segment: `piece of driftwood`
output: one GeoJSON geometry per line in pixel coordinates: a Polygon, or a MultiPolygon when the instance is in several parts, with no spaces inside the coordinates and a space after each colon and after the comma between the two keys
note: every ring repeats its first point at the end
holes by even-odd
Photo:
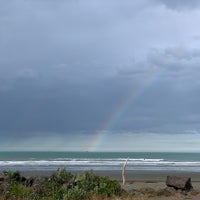
{"type": "Polygon", "coordinates": [[[125,170],[128,160],[127,158],[123,166],[122,171],[122,180],[124,186],[125,184],[125,170]]]}
{"type": "Polygon", "coordinates": [[[167,176],[166,185],[170,187],[172,187],[176,189],[180,189],[183,190],[188,191],[192,188],[191,179],[191,178],[182,177],[172,176],[167,176]]]}

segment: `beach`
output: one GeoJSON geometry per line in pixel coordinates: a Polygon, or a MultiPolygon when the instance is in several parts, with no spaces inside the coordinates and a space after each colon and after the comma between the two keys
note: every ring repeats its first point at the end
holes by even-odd
{"type": "MultiPolygon", "coordinates": [[[[0,171],[20,171],[24,177],[38,177],[49,176],[58,170],[63,168],[73,174],[83,174],[85,171],[92,172],[102,177],[106,176],[113,180],[115,180],[120,184],[122,188],[128,195],[130,200],[160,199],[162,200],[169,199],[200,199],[200,153],[172,153],[166,152],[162,153],[144,152],[0,152],[0,171]],[[186,194],[184,191],[169,189],[166,185],[167,176],[190,177],[193,189],[186,194]],[[122,185],[122,171],[124,163],[128,157],[128,162],[125,171],[125,177],[126,181],[125,185],[122,185]]],[[[118,197],[118,199],[123,199],[122,197],[118,197]]]]}
{"type": "MultiPolygon", "coordinates": [[[[126,174],[126,181],[125,185],[122,185],[123,189],[137,198],[141,199],[160,200],[176,200],[183,199],[200,200],[200,173],[188,172],[168,171],[162,172],[164,171],[147,171],[143,172],[139,171],[127,171],[126,174]],[[172,188],[167,187],[166,182],[166,180],[167,176],[188,177],[192,178],[191,179],[192,185],[193,186],[192,190],[186,193],[183,192],[185,191],[177,190],[177,191],[172,188]],[[145,196],[145,192],[149,194],[146,194],[145,196]]],[[[121,173],[120,171],[116,172],[95,172],[98,174],[102,176],[109,176],[112,180],[117,180],[122,184],[122,178],[121,173]]]]}
{"type": "MultiPolygon", "coordinates": [[[[195,172],[163,171],[125,171],[125,178],[126,180],[125,185],[122,185],[122,171],[111,170],[105,171],[106,170],[100,171],[96,171],[92,171],[96,174],[102,177],[106,176],[113,180],[117,180],[121,185],[122,189],[128,194],[128,197],[118,197],[114,198],[114,197],[107,199],[122,200],[120,199],[127,200],[166,200],[179,200],[183,199],[200,200],[200,172],[195,172]],[[166,180],[167,176],[171,176],[184,177],[191,178],[191,182],[193,187],[189,192],[185,192],[181,190],[175,190],[166,186],[166,180]]],[[[27,171],[29,172],[22,172],[23,175],[28,176],[49,176],[54,172],[46,171],[31,171],[33,172],[27,171]]],[[[73,174],[79,174],[83,173],[83,171],[74,171],[73,174]]]]}

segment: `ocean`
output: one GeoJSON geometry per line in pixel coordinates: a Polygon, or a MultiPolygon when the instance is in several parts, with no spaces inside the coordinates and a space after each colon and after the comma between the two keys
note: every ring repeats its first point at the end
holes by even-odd
{"type": "Polygon", "coordinates": [[[121,170],[126,159],[128,159],[126,170],[139,171],[169,171],[196,172],[200,172],[200,153],[169,153],[147,152],[0,152],[0,171],[9,170],[16,171],[14,170],[25,171],[55,171],[59,168],[64,168],[70,171],[86,171],[90,170],[97,171],[111,170],[114,171],[121,170]]]}

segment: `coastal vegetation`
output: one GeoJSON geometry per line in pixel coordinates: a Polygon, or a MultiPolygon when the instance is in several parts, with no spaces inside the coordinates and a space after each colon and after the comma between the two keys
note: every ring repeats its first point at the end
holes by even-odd
{"type": "Polygon", "coordinates": [[[138,200],[171,199],[172,197],[176,199],[183,199],[191,197],[196,196],[200,197],[199,192],[194,190],[190,191],[187,195],[181,190],[177,190],[171,187],[169,187],[157,190],[153,188],[146,188],[126,190],[126,185],[124,185],[118,181],[112,180],[108,177],[104,176],[99,176],[91,171],[78,174],[74,174],[64,169],[60,169],[48,176],[25,177],[18,171],[4,171],[0,179],[0,200],[138,200]]]}
{"type": "Polygon", "coordinates": [[[11,171],[7,171],[3,172],[3,176],[1,178],[0,190],[2,199],[12,199],[19,200],[17,199],[49,200],[81,200],[86,199],[99,198],[104,199],[110,197],[119,196],[123,193],[120,184],[116,181],[112,180],[107,177],[102,177],[98,176],[92,172],[85,172],[81,174],[73,174],[63,169],[58,170],[58,171],[47,177],[33,177],[27,178],[23,176],[17,171],[13,172],[11,171]]]}

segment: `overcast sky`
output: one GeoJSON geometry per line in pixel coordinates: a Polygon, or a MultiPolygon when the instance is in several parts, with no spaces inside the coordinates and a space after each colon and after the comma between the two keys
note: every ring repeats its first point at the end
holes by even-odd
{"type": "Polygon", "coordinates": [[[0,141],[1,150],[125,150],[134,151],[163,150],[200,151],[197,146],[200,142],[200,28],[200,0],[81,0],[1,0],[0,5],[0,141]],[[101,137],[101,141],[96,148],[94,141],[101,137]],[[113,143],[109,144],[110,139],[113,143]]]}

